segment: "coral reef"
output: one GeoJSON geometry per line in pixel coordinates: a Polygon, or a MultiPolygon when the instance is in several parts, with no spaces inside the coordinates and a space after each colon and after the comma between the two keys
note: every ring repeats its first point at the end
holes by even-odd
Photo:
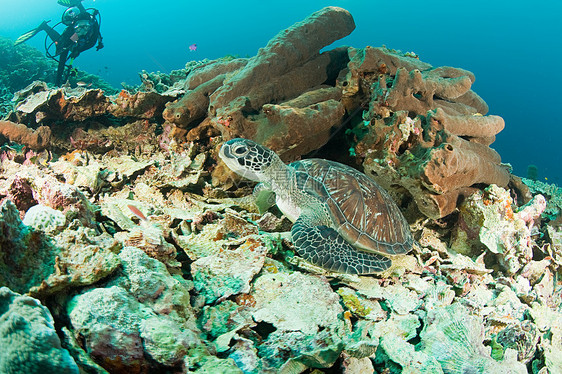
{"type": "Polygon", "coordinates": [[[0,47],[3,53],[0,59],[0,65],[2,68],[0,71],[0,87],[4,87],[12,94],[28,85],[35,80],[41,80],[49,83],[53,83],[55,78],[56,66],[55,62],[47,58],[39,51],[24,44],[15,47],[12,40],[0,36],[0,47]]]}
{"type": "Polygon", "coordinates": [[[414,56],[385,48],[338,48],[319,53],[322,48],[353,31],[354,24],[349,12],[329,6],[280,33],[254,57],[194,62],[171,74],[141,72],[142,86],[115,94],[90,87],[51,88],[45,83],[22,83],[14,100],[15,109],[0,126],[7,141],[0,150],[0,372],[190,373],[456,373],[558,373],[561,364],[562,330],[561,295],[562,236],[560,188],[511,176],[489,144],[504,126],[500,116],[486,116],[487,106],[471,89],[475,76],[463,69],[430,66],[414,56]],[[254,201],[252,184],[230,175],[216,154],[224,139],[240,135],[265,143],[289,161],[312,151],[361,166],[389,190],[404,211],[418,245],[409,254],[393,258],[393,266],[381,275],[363,276],[333,273],[314,267],[295,255],[288,219],[277,210],[254,201]]]}
{"type": "Polygon", "coordinates": [[[6,287],[0,287],[0,345],[2,349],[0,353],[0,372],[5,373],[66,373],[70,374],[79,373],[79,369],[67,350],[61,347],[61,343],[55,329],[53,317],[47,308],[41,304],[38,300],[12,292],[6,287]]]}
{"type": "MultiPolygon", "coordinates": [[[[223,140],[240,137],[252,139],[278,152],[285,161],[294,160],[325,145],[341,127],[344,117],[363,111],[363,122],[355,121],[347,131],[355,135],[350,151],[362,164],[365,171],[387,189],[408,193],[422,213],[433,219],[444,217],[456,209],[458,201],[476,191],[482,183],[506,187],[510,178],[507,166],[501,164],[499,155],[489,146],[504,126],[503,118],[486,114],[488,105],[471,89],[475,76],[462,68],[433,67],[411,54],[404,54],[385,48],[338,48],[320,53],[322,48],[352,32],[356,25],[348,11],[335,7],[326,7],[278,34],[254,57],[195,62],[169,75],[141,72],[142,87],[132,94],[124,90],[117,95],[107,96],[99,90],[85,89],[35,90],[19,95],[17,109],[9,119],[35,128],[38,124],[55,125],[57,121],[82,121],[77,130],[96,128],[108,123],[107,113],[116,118],[122,125],[145,119],[154,124],[163,118],[167,137],[175,142],[222,136],[223,140]]],[[[77,139],[64,130],[51,143],[70,150],[77,139]]],[[[217,186],[225,182],[221,176],[229,173],[219,166],[215,171],[213,183],[217,186]]],[[[100,146],[98,136],[92,135],[94,139],[76,144],[86,148],[100,146]]]]}

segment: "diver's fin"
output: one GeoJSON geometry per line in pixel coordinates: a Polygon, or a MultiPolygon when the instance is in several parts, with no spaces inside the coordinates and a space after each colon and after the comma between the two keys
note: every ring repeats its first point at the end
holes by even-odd
{"type": "Polygon", "coordinates": [[[39,32],[48,28],[47,23],[51,21],[43,21],[38,27],[34,29],[29,31],[18,37],[14,43],[14,47],[28,40],[34,36],[39,32]]]}
{"type": "Polygon", "coordinates": [[[37,28],[27,32],[15,40],[14,45],[15,46],[24,42],[30,39],[36,35],[41,30],[39,27],[37,28]]]}
{"type": "Polygon", "coordinates": [[[14,43],[14,46],[16,46],[28,40],[35,35],[36,35],[39,30],[35,29],[34,29],[30,31],[26,33],[25,33],[17,38],[14,43]]]}
{"type": "Polygon", "coordinates": [[[82,0],[58,0],[57,3],[61,5],[69,7],[74,6],[75,6],[81,3],[82,0]]]}

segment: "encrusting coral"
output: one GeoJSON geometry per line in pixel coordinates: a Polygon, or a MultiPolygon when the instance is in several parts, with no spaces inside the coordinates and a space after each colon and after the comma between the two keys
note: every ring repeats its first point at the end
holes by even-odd
{"type": "Polygon", "coordinates": [[[256,57],[194,62],[170,75],[142,72],[142,87],[114,95],[87,87],[50,89],[45,83],[32,84],[18,94],[6,129],[23,133],[0,148],[0,287],[0,309],[0,372],[32,372],[30,364],[47,372],[176,373],[291,373],[314,372],[454,373],[467,372],[557,373],[561,364],[562,330],[560,267],[562,260],[559,189],[512,177],[489,145],[505,124],[499,116],[486,116],[487,104],[470,89],[475,77],[464,69],[433,67],[414,56],[387,49],[342,47],[319,53],[321,49],[354,30],[353,17],[341,8],[327,7],[277,35],[256,57]],[[406,213],[417,245],[410,253],[396,257],[387,272],[370,276],[331,273],[311,265],[295,255],[288,219],[275,209],[255,205],[250,183],[233,178],[216,156],[223,141],[235,136],[254,138],[280,153],[284,160],[296,159],[323,146],[337,132],[329,144],[330,158],[357,164],[386,187],[406,213]],[[48,141],[33,140],[41,125],[52,131],[48,141]]]}

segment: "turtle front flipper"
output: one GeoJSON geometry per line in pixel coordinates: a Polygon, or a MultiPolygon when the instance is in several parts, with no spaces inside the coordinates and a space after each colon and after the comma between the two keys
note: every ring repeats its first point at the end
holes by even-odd
{"type": "Polygon", "coordinates": [[[260,214],[264,214],[268,209],[275,205],[276,201],[275,197],[275,193],[270,189],[265,186],[264,183],[260,183],[255,186],[253,191],[253,195],[255,200],[255,203],[258,208],[260,214]]]}
{"type": "Polygon", "coordinates": [[[342,236],[338,234],[336,230],[324,225],[314,225],[314,221],[302,214],[295,222],[291,230],[292,239],[299,256],[312,263],[328,270],[352,274],[369,274],[383,271],[390,267],[391,263],[390,259],[384,256],[378,254],[359,251],[344,240],[342,236]]]}

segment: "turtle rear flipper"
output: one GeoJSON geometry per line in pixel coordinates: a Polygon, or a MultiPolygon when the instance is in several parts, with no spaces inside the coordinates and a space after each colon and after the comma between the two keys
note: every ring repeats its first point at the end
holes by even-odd
{"type": "Polygon", "coordinates": [[[351,274],[369,274],[381,272],[389,268],[391,264],[391,260],[384,256],[378,254],[359,251],[344,240],[342,236],[338,234],[336,230],[324,225],[313,225],[307,217],[302,215],[295,222],[291,230],[292,239],[298,254],[306,260],[316,265],[331,271],[341,272],[351,274]]]}

